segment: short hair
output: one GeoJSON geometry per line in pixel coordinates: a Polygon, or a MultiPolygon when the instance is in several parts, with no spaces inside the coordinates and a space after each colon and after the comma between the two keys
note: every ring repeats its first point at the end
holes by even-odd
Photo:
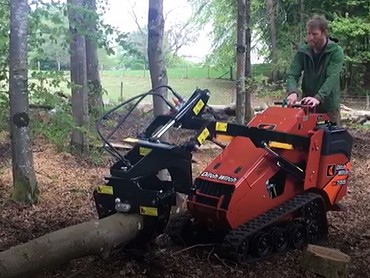
{"type": "Polygon", "coordinates": [[[309,19],[306,25],[307,28],[314,29],[318,29],[323,32],[326,33],[327,33],[329,29],[329,25],[327,20],[326,20],[325,16],[319,15],[315,15],[310,19],[309,19]]]}

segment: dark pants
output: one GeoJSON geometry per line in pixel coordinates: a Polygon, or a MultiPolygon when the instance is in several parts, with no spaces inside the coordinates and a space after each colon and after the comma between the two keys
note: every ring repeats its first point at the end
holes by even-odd
{"type": "Polygon", "coordinates": [[[341,118],[340,109],[335,110],[327,111],[326,113],[329,117],[331,122],[335,125],[340,126],[341,124],[341,118]]]}

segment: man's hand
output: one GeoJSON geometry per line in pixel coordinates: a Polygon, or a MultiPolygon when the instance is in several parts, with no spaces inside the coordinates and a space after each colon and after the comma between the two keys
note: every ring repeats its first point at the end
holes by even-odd
{"type": "Polygon", "coordinates": [[[286,101],[287,99],[287,105],[290,106],[294,105],[297,101],[298,100],[298,96],[297,93],[292,93],[287,97],[286,101]]]}
{"type": "Polygon", "coordinates": [[[301,102],[302,104],[307,105],[310,107],[317,107],[315,106],[319,105],[320,101],[317,99],[313,97],[306,97],[301,100],[301,102]]]}

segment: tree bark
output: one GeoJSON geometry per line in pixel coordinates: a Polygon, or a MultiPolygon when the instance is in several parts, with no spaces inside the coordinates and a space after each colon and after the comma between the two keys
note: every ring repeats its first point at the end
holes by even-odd
{"type": "Polygon", "coordinates": [[[272,63],[272,81],[276,83],[278,79],[278,73],[277,66],[278,62],[277,47],[276,25],[276,2],[273,0],[266,0],[266,2],[267,16],[269,20],[269,24],[270,28],[269,27],[271,49],[272,63]]]}
{"type": "Polygon", "coordinates": [[[98,220],[94,220],[65,228],[43,236],[23,244],[18,245],[0,253],[0,277],[29,277],[33,274],[61,265],[71,260],[85,256],[92,255],[98,255],[103,257],[107,257],[111,250],[128,242],[136,236],[143,226],[142,216],[130,214],[117,214],[98,220]]]}
{"type": "Polygon", "coordinates": [[[299,24],[300,28],[299,37],[299,42],[300,44],[303,43],[304,39],[304,30],[305,32],[304,23],[304,19],[305,5],[304,0],[300,0],[300,20],[299,24]]]}
{"type": "MultiPolygon", "coordinates": [[[[163,45],[164,24],[163,9],[163,0],[149,0],[148,25],[148,56],[152,87],[153,88],[163,85],[167,85],[168,81],[164,58],[163,45]]],[[[153,96],[154,110],[154,115],[165,114],[168,110],[168,109],[164,101],[159,97],[153,96]]],[[[163,88],[156,90],[156,92],[167,98],[167,89],[163,88]]]]}
{"type": "Polygon", "coordinates": [[[338,250],[325,247],[312,245],[308,245],[307,249],[300,263],[301,267],[312,272],[323,276],[327,278],[344,278],[348,277],[350,257],[343,253],[338,250]]]}
{"type": "Polygon", "coordinates": [[[9,67],[10,75],[9,86],[10,108],[10,124],[12,156],[12,161],[13,183],[14,188],[11,196],[17,201],[31,204],[36,202],[38,193],[37,184],[33,163],[33,159],[30,138],[30,132],[28,127],[29,121],[28,77],[28,73],[27,54],[28,50],[27,45],[28,23],[29,6],[27,0],[13,0],[9,2],[11,6],[10,15],[10,48],[9,67]]]}
{"type": "Polygon", "coordinates": [[[237,7],[237,38],[236,59],[237,65],[236,76],[237,80],[236,85],[236,120],[238,124],[243,124],[245,120],[245,75],[246,47],[245,49],[246,43],[246,0],[238,0],[237,7]]]}
{"type": "Polygon", "coordinates": [[[83,6],[83,0],[68,0],[68,11],[69,27],[71,36],[70,49],[71,53],[70,60],[72,91],[72,112],[74,121],[77,128],[72,130],[71,145],[74,151],[82,154],[88,151],[88,146],[89,144],[88,139],[85,133],[82,129],[88,127],[88,108],[87,85],[86,54],[85,38],[80,32],[79,28],[83,25],[83,17],[80,11],[83,6]]]}
{"type": "Polygon", "coordinates": [[[87,35],[85,36],[86,44],[86,59],[88,90],[88,104],[90,116],[96,119],[102,114],[103,110],[103,106],[102,89],[100,77],[99,72],[99,66],[97,50],[97,43],[98,39],[97,32],[97,24],[98,16],[96,12],[96,0],[85,0],[84,4],[87,10],[88,14],[86,22],[87,26],[87,35]]]}
{"type": "Polygon", "coordinates": [[[250,21],[251,9],[251,0],[246,0],[246,39],[245,72],[245,76],[247,80],[246,84],[245,103],[245,122],[249,122],[252,118],[254,116],[254,112],[252,108],[251,100],[252,88],[251,80],[252,76],[251,59],[251,52],[252,48],[251,43],[251,25],[250,21]]]}

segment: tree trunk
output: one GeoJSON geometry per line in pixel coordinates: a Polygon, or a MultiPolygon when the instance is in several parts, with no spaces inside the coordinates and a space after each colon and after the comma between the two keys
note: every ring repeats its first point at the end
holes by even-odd
{"type": "Polygon", "coordinates": [[[301,267],[312,272],[320,275],[327,278],[344,278],[348,277],[350,257],[338,250],[325,247],[322,246],[308,245],[307,249],[300,263],[301,267]]]}
{"type": "Polygon", "coordinates": [[[88,151],[88,139],[83,129],[87,130],[88,124],[88,108],[87,85],[86,56],[86,49],[84,36],[80,34],[80,29],[83,24],[83,17],[80,11],[83,6],[83,0],[68,0],[68,15],[71,38],[70,49],[71,53],[70,60],[72,91],[72,112],[74,121],[77,128],[73,129],[72,133],[71,142],[72,149],[77,152],[82,154],[88,151]]]}
{"type": "Polygon", "coordinates": [[[86,55],[87,71],[88,93],[88,104],[90,116],[96,119],[102,114],[103,110],[102,88],[99,73],[99,67],[97,49],[97,41],[98,41],[96,28],[97,24],[98,16],[96,12],[96,0],[85,0],[85,6],[88,11],[88,16],[86,22],[87,26],[86,45],[86,55]]]}
{"type": "Polygon", "coordinates": [[[10,0],[11,7],[10,14],[10,48],[9,67],[10,75],[9,86],[10,108],[10,124],[12,156],[13,185],[14,187],[12,197],[17,201],[31,204],[36,202],[38,193],[37,184],[33,163],[33,158],[28,125],[29,121],[28,79],[27,49],[28,20],[29,8],[27,0],[10,0]]]}
{"type": "Polygon", "coordinates": [[[272,81],[276,83],[278,79],[278,72],[277,65],[278,61],[277,48],[276,24],[275,14],[275,8],[276,4],[274,0],[266,0],[266,2],[267,16],[269,20],[269,24],[270,28],[269,27],[271,49],[272,63],[272,81]]]}
{"type": "Polygon", "coordinates": [[[304,25],[304,19],[305,5],[304,0],[300,0],[300,20],[299,24],[300,28],[299,37],[299,42],[300,44],[303,43],[304,39],[304,34],[305,30],[304,25]]]}
{"type": "Polygon", "coordinates": [[[251,41],[251,29],[250,25],[251,25],[250,21],[251,9],[251,0],[246,0],[246,45],[245,66],[245,76],[247,80],[246,84],[247,84],[245,96],[245,122],[249,122],[254,115],[254,110],[253,112],[251,101],[252,87],[251,80],[252,76],[251,59],[251,48],[252,50],[251,41]]]}
{"type": "Polygon", "coordinates": [[[142,216],[130,214],[117,214],[99,220],[95,220],[65,228],[43,236],[26,243],[18,245],[0,253],[0,277],[29,277],[33,274],[47,269],[51,269],[57,266],[77,258],[90,255],[99,255],[103,257],[107,257],[111,250],[126,243],[135,237],[139,231],[143,226],[142,216]]]}
{"type": "MultiPolygon", "coordinates": [[[[148,52],[149,66],[151,78],[152,88],[163,85],[167,85],[168,81],[167,78],[167,74],[165,66],[163,47],[164,22],[163,11],[163,0],[149,0],[148,25],[148,52]]],[[[154,114],[156,115],[165,114],[168,109],[164,101],[160,97],[153,97],[154,109],[154,114]]],[[[167,89],[162,88],[155,91],[165,97],[167,97],[167,89]]]]}
{"type": "Polygon", "coordinates": [[[236,53],[237,71],[236,75],[237,80],[236,85],[236,120],[238,124],[243,124],[245,120],[245,72],[246,50],[245,46],[246,38],[246,0],[238,0],[237,17],[237,44],[236,53]]]}

